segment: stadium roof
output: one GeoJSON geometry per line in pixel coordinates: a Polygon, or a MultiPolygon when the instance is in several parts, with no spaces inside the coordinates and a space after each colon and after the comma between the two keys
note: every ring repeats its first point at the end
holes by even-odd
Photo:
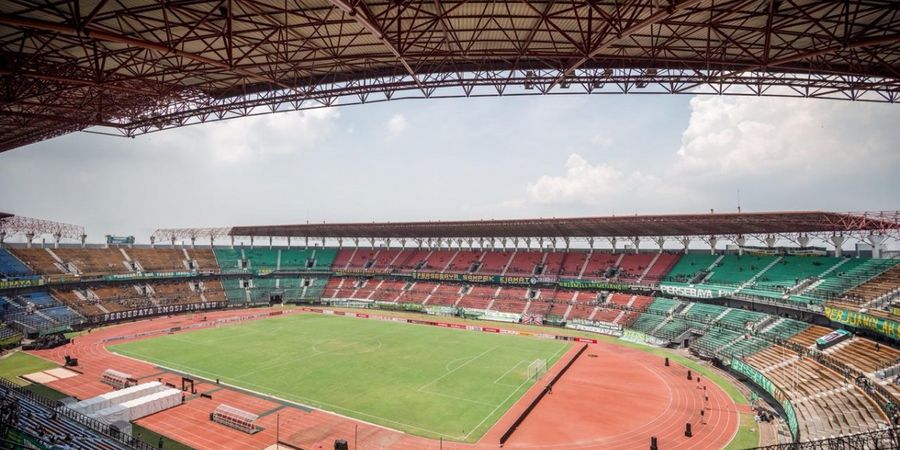
{"type": "Polygon", "coordinates": [[[154,0],[51,2],[43,0],[0,1],[0,76],[4,100],[0,105],[0,151],[90,127],[128,136],[189,124],[271,112],[412,98],[585,93],[690,93],[787,96],[895,102],[900,98],[900,15],[896,1],[729,0],[539,1],[487,0],[289,0],[274,2],[239,0],[154,0]]]}
{"type": "Polygon", "coordinates": [[[793,233],[839,233],[857,231],[896,232],[900,229],[900,213],[770,212],[742,213],[682,215],[660,215],[535,219],[433,222],[315,224],[233,227],[229,234],[233,236],[253,236],[335,238],[494,238],[519,237],[549,238],[558,237],[631,237],[735,235],[747,235],[793,233]]]}
{"type": "Polygon", "coordinates": [[[7,213],[0,211],[0,219],[6,218],[8,217],[12,217],[13,215],[14,214],[7,213]]]}

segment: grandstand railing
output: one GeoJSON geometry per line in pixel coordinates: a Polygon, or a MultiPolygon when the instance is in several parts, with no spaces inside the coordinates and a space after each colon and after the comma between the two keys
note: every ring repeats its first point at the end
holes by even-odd
{"type": "Polygon", "coordinates": [[[900,448],[900,427],[895,427],[880,430],[858,433],[842,436],[803,442],[779,444],[757,447],[749,450],[848,450],[871,449],[895,449],[900,448]]]}
{"type": "Polygon", "coordinates": [[[56,411],[59,415],[63,416],[75,422],[96,433],[134,450],[154,450],[154,447],[134,438],[129,434],[123,431],[114,431],[112,426],[89,417],[63,406],[60,402],[54,401],[19,386],[5,379],[0,378],[0,387],[4,392],[12,394],[48,409],[56,411]]]}

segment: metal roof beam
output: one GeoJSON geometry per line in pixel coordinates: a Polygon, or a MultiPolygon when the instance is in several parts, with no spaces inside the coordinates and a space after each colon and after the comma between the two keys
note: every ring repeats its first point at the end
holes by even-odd
{"type": "Polygon", "coordinates": [[[329,0],[331,4],[343,11],[375,37],[396,57],[398,61],[412,78],[415,83],[423,93],[427,96],[425,88],[415,71],[400,51],[385,35],[385,33],[377,23],[372,13],[363,1],[358,1],[352,4],[346,0],[329,0]]]}
{"type": "Polygon", "coordinates": [[[166,46],[160,43],[153,43],[109,32],[91,29],[78,30],[68,25],[27,18],[10,16],[3,14],[0,18],[0,25],[54,32],[75,37],[83,35],[94,40],[110,42],[155,51],[166,54],[174,54],[196,62],[216,67],[239,75],[286,89],[291,89],[291,87],[278,81],[240,68],[232,67],[227,63],[166,46]]]}
{"type": "Polygon", "coordinates": [[[684,1],[674,1],[666,7],[661,9],[642,20],[617,32],[613,38],[595,44],[586,55],[564,69],[558,78],[551,83],[547,90],[549,91],[583,65],[614,45],[625,40],[632,35],[654,24],[669,18],[679,11],[689,8],[702,2],[702,0],[688,0],[684,1]]]}

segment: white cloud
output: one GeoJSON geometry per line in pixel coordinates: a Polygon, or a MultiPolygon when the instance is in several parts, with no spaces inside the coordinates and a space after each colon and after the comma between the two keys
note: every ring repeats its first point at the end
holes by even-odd
{"type": "Polygon", "coordinates": [[[691,114],[688,128],[683,132],[681,145],[677,152],[677,170],[684,174],[710,174],[726,176],[754,175],[763,176],[790,173],[795,176],[813,172],[819,177],[824,172],[846,172],[896,158],[895,141],[887,136],[898,134],[895,127],[886,122],[883,127],[871,127],[879,122],[875,110],[883,105],[862,105],[843,102],[802,99],[718,97],[696,97],[691,100],[691,114]]]}
{"type": "Polygon", "coordinates": [[[661,193],[669,193],[657,177],[646,175],[637,171],[626,173],[608,164],[604,163],[593,165],[577,153],[572,153],[565,163],[566,173],[560,176],[544,175],[527,185],[527,193],[529,200],[539,204],[549,204],[560,203],[594,205],[617,203],[628,193],[654,191],[661,193]]]}
{"type": "Polygon", "coordinates": [[[603,148],[607,148],[613,146],[613,141],[611,137],[607,136],[600,135],[596,135],[590,138],[590,143],[599,147],[603,148]]]}
{"type": "Polygon", "coordinates": [[[403,114],[398,113],[391,116],[387,123],[388,131],[392,136],[396,136],[404,132],[408,125],[406,118],[403,114]]]}
{"type": "Polygon", "coordinates": [[[336,108],[322,108],[311,110],[270,114],[229,120],[196,126],[190,129],[190,133],[174,133],[162,132],[161,140],[175,145],[177,140],[189,139],[190,147],[208,152],[214,162],[226,164],[244,163],[269,157],[313,150],[334,131],[334,124],[340,115],[336,108]]]}
{"type": "MultiPolygon", "coordinates": [[[[657,157],[638,170],[628,169],[637,159],[606,161],[588,160],[577,152],[569,155],[565,163],[565,174],[543,174],[526,184],[524,196],[500,202],[499,207],[509,210],[551,207],[563,211],[578,207],[603,207],[606,212],[639,209],[654,211],[673,210],[688,211],[735,207],[737,189],[758,208],[807,208],[818,204],[843,201],[863,183],[870,183],[874,175],[900,166],[900,154],[895,150],[900,138],[900,127],[896,127],[896,113],[886,105],[800,99],[702,96],[693,98],[690,103],[691,112],[687,126],[682,133],[680,146],[657,152],[657,157]]],[[[612,144],[601,136],[595,136],[588,141],[595,145],[612,144]]],[[[583,154],[593,154],[587,148],[583,154]]]]}

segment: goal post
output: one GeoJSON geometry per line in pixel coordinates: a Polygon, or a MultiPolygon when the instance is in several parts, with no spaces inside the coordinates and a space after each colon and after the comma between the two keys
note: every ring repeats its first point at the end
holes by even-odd
{"type": "Polygon", "coordinates": [[[535,381],[541,377],[547,370],[547,361],[544,359],[537,359],[530,363],[527,369],[527,375],[529,380],[535,381]]]}

